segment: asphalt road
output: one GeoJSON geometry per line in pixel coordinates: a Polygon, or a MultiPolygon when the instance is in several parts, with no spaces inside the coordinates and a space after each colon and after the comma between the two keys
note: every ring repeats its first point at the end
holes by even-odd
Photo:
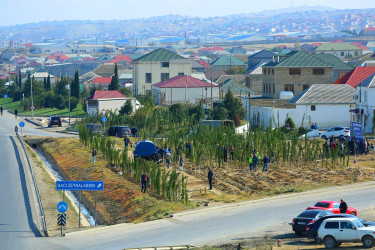
{"type": "MultiPolygon", "coordinates": [[[[26,181],[29,177],[27,166],[22,164],[20,156],[23,153],[18,150],[16,143],[17,138],[12,138],[15,134],[14,129],[19,122],[25,120],[20,117],[16,118],[11,114],[4,112],[3,116],[0,116],[0,205],[0,249],[26,249],[33,248],[31,242],[42,235],[37,229],[34,222],[36,221],[32,214],[35,203],[30,202],[33,200],[33,190],[31,185],[27,185],[26,181]]],[[[23,135],[52,136],[70,136],[68,135],[47,132],[42,129],[36,129],[35,126],[25,122],[26,125],[22,131],[23,135]]]]}
{"type": "MultiPolygon", "coordinates": [[[[347,201],[348,205],[357,208],[361,217],[361,210],[375,207],[375,182],[361,184],[342,187],[337,187],[296,194],[286,195],[255,201],[246,202],[219,207],[205,207],[201,209],[177,214],[172,218],[137,224],[124,224],[106,227],[101,227],[68,234],[64,237],[35,237],[39,235],[35,229],[30,211],[30,206],[24,182],[24,168],[19,162],[18,152],[10,136],[13,132],[15,121],[4,121],[3,117],[0,117],[0,156],[2,160],[0,176],[1,199],[0,214],[0,249],[119,249],[137,247],[168,246],[179,245],[205,245],[229,243],[270,234],[287,234],[292,232],[289,224],[291,220],[308,206],[312,205],[319,200],[338,200],[342,198],[347,201]]],[[[32,134],[45,132],[25,129],[25,133],[32,134]]]]}

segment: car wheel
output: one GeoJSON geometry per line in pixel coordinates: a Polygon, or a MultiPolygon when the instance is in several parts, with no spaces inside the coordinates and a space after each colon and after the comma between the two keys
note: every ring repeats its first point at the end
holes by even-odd
{"type": "Polygon", "coordinates": [[[330,236],[326,236],[328,237],[325,237],[323,241],[326,248],[334,248],[336,245],[337,244],[334,238],[330,236]]]}
{"type": "Polygon", "coordinates": [[[349,213],[354,216],[356,216],[356,213],[354,212],[349,213]]]}
{"type": "Polygon", "coordinates": [[[371,248],[375,245],[375,241],[373,237],[369,236],[365,236],[362,240],[363,246],[366,248],[371,248]]]}
{"type": "Polygon", "coordinates": [[[342,243],[336,243],[335,247],[337,247],[341,246],[342,243]]]}
{"type": "Polygon", "coordinates": [[[63,125],[61,124],[57,125],[60,127],[63,125]]]}
{"type": "Polygon", "coordinates": [[[300,231],[295,231],[295,233],[297,236],[301,236],[302,234],[302,232],[300,231]]]}

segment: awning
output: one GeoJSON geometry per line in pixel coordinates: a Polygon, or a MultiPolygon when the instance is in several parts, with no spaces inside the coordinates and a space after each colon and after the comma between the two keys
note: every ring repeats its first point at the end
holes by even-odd
{"type": "Polygon", "coordinates": [[[363,109],[355,108],[357,109],[352,109],[348,111],[351,112],[358,114],[359,113],[363,114],[364,112],[364,110],[363,109]]]}

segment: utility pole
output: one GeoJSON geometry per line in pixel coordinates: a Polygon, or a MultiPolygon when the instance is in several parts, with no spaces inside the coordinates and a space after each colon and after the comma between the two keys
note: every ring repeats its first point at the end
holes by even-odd
{"type": "Polygon", "coordinates": [[[70,101],[71,97],[70,99],[71,91],[71,89],[69,83],[67,86],[66,84],[66,89],[70,90],[69,91],[69,95],[68,99],[69,105],[68,110],[69,108],[69,127],[71,123],[71,121],[70,117],[71,117],[70,105],[70,101]]]}

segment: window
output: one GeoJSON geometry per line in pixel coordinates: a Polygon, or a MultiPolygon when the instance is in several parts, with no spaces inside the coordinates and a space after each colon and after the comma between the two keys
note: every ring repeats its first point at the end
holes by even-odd
{"type": "Polygon", "coordinates": [[[268,74],[270,75],[271,70],[272,69],[268,68],[268,74]]]}
{"type": "Polygon", "coordinates": [[[344,56],[344,52],[341,52],[341,56],[343,57],[344,56]]]}
{"type": "Polygon", "coordinates": [[[316,106],[315,105],[311,105],[311,111],[315,111],[316,110],[316,106]]]}
{"type": "Polygon", "coordinates": [[[145,80],[146,83],[151,83],[152,81],[152,77],[151,73],[146,73],[145,76],[146,79],[145,80]]]}
{"type": "Polygon", "coordinates": [[[340,222],[340,225],[341,229],[352,229],[352,225],[353,226],[350,222],[340,222]]]}
{"type": "Polygon", "coordinates": [[[328,229],[338,229],[339,227],[339,222],[328,222],[325,224],[325,228],[328,229]]]}
{"type": "Polygon", "coordinates": [[[169,73],[161,73],[161,81],[164,81],[169,79],[169,73]]]}
{"type": "Polygon", "coordinates": [[[273,85],[273,94],[275,94],[275,85],[273,85]]]}
{"type": "Polygon", "coordinates": [[[263,93],[266,93],[266,84],[263,84],[263,93]]]}
{"type": "Polygon", "coordinates": [[[274,69],[272,69],[272,75],[274,75],[274,69]]]}
{"type": "Polygon", "coordinates": [[[303,85],[303,91],[309,88],[309,85],[303,85]]]}
{"type": "Polygon", "coordinates": [[[329,203],[322,202],[318,202],[313,206],[318,207],[329,208],[329,203]]]}
{"type": "Polygon", "coordinates": [[[341,203],[334,203],[333,206],[335,208],[339,208],[340,204],[341,203]]]}
{"type": "Polygon", "coordinates": [[[263,74],[265,75],[267,71],[266,69],[263,69],[263,74]]]}
{"type": "Polygon", "coordinates": [[[289,68],[289,75],[301,75],[301,68],[289,68]]]}
{"type": "Polygon", "coordinates": [[[184,72],[180,72],[180,73],[177,74],[179,75],[184,75],[184,72]]]}
{"type": "Polygon", "coordinates": [[[354,52],[354,56],[358,56],[358,52],[354,52]]]}
{"type": "Polygon", "coordinates": [[[324,68],[313,68],[313,75],[324,75],[324,68]]]}
{"type": "Polygon", "coordinates": [[[294,85],[292,84],[285,84],[284,87],[285,92],[286,91],[290,91],[294,93],[294,85]]]}
{"type": "Polygon", "coordinates": [[[169,67],[169,62],[161,62],[161,67],[169,67]]]}

